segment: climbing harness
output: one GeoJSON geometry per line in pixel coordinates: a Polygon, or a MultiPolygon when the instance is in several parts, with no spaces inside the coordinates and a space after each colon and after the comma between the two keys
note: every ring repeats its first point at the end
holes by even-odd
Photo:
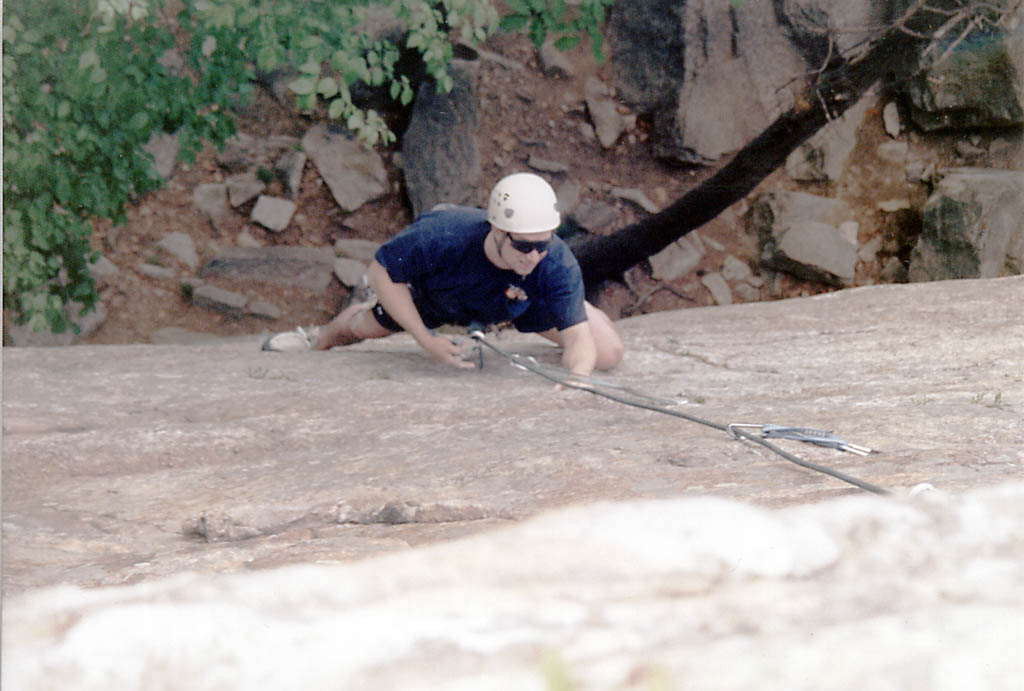
{"type": "Polygon", "coordinates": [[[863,456],[875,452],[869,448],[851,444],[829,431],[772,424],[759,424],[741,423],[721,424],[668,407],[674,405],[675,401],[650,396],[614,383],[570,373],[561,368],[539,363],[534,358],[508,352],[496,346],[486,339],[483,326],[477,323],[468,326],[468,334],[476,343],[471,356],[483,367],[483,347],[490,349],[518,368],[529,371],[563,386],[589,392],[620,403],[677,417],[729,433],[735,439],[748,441],[761,445],[791,462],[811,470],[825,474],[870,492],[884,495],[890,493],[883,488],[833,469],[800,458],[771,443],[766,439],[784,439],[804,442],[863,456]],[[760,429],[760,434],[750,433],[751,428],[760,429]]]}

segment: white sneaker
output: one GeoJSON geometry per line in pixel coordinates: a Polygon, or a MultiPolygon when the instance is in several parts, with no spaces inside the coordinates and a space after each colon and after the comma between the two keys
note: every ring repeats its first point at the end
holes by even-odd
{"type": "Polygon", "coordinates": [[[319,334],[319,327],[314,326],[307,329],[298,327],[293,331],[279,333],[268,338],[262,345],[262,350],[280,352],[299,352],[312,350],[316,345],[319,334]]]}

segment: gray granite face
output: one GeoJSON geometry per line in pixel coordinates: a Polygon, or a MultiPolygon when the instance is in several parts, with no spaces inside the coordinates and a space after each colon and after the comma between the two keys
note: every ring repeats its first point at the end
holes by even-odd
{"type": "MultiPolygon", "coordinates": [[[[62,582],[91,586],[150,579],[186,570],[212,571],[359,556],[462,535],[564,505],[595,500],[710,495],[774,506],[808,502],[858,492],[842,483],[792,465],[716,430],[578,392],[553,393],[548,382],[488,355],[482,372],[450,371],[430,361],[408,337],[396,336],[323,353],[287,354],[260,352],[258,337],[199,346],[90,346],[4,349],[4,579],[9,593],[62,582]],[[342,504],[363,516],[387,505],[453,508],[452,520],[400,521],[398,527],[351,528],[334,520],[342,504]],[[194,527],[203,518],[254,533],[253,539],[222,550],[196,540],[194,527]]],[[[1024,428],[1020,423],[1024,401],[1024,278],[857,288],[819,297],[652,314],[617,322],[628,348],[624,362],[603,378],[658,396],[680,400],[679,410],[718,422],[772,423],[830,429],[851,442],[882,450],[864,459],[797,444],[789,450],[900,492],[924,481],[953,492],[1019,477],[1024,428]]],[[[559,351],[538,337],[506,333],[496,344],[557,364],[559,351]]]]}
{"type": "MultiPolygon", "coordinates": [[[[899,687],[945,688],[943,678],[974,680],[965,688],[1007,689],[1021,677],[1019,650],[1008,642],[1024,628],[1020,594],[1024,526],[1022,476],[1024,440],[1024,277],[858,288],[816,297],[652,314],[618,322],[628,349],[624,362],[601,379],[679,401],[676,409],[714,421],[791,424],[827,429],[879,453],[864,457],[778,440],[790,452],[890,489],[892,497],[876,497],[708,427],[575,391],[554,392],[550,383],[488,355],[482,372],[448,369],[431,361],[402,335],[322,353],[261,353],[258,339],[173,346],[3,348],[4,687],[136,688],[156,673],[171,687],[200,688],[211,679],[311,688],[538,688],[562,674],[589,688],[647,688],[656,683],[732,689],[866,688],[883,676],[899,687]]],[[[553,364],[558,352],[536,337],[506,335],[493,343],[553,364]]]]}

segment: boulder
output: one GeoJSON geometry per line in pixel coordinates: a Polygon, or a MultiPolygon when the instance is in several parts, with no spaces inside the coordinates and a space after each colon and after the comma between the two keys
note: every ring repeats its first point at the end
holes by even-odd
{"type": "Polygon", "coordinates": [[[111,279],[120,274],[120,269],[110,259],[103,255],[99,255],[94,262],[90,262],[88,266],[90,275],[99,281],[103,281],[111,279]]]}
{"type": "Polygon", "coordinates": [[[275,305],[267,301],[260,299],[253,299],[248,302],[245,307],[246,314],[271,321],[279,319],[283,316],[282,310],[275,305]]]}
{"type": "Polygon", "coordinates": [[[526,163],[529,167],[537,171],[559,175],[569,172],[569,166],[565,162],[549,160],[531,153],[526,163]]]}
{"type": "Polygon", "coordinates": [[[543,43],[538,53],[538,57],[543,71],[546,76],[557,78],[571,78],[575,76],[576,71],[567,54],[556,47],[554,38],[551,37],[543,43]]]}
{"type": "Polygon", "coordinates": [[[557,202],[556,208],[564,218],[573,214],[579,205],[583,189],[581,183],[572,179],[565,179],[555,187],[557,202]]]}
{"type": "Polygon", "coordinates": [[[260,167],[266,168],[268,172],[272,170],[275,162],[285,153],[296,149],[300,141],[295,137],[284,135],[272,135],[268,137],[256,137],[240,131],[225,142],[223,149],[218,154],[218,164],[233,173],[248,172],[253,173],[260,167]]]}
{"type": "Polygon", "coordinates": [[[727,255],[724,260],[721,273],[724,278],[732,282],[744,282],[757,287],[763,286],[763,279],[754,275],[752,270],[747,263],[732,255],[727,255]]]}
{"type": "Polygon", "coordinates": [[[178,278],[178,273],[175,269],[159,264],[147,262],[138,262],[135,268],[141,274],[150,278],[166,281],[172,280],[178,278]]]}
{"type": "Polygon", "coordinates": [[[176,231],[166,235],[156,244],[157,248],[171,255],[178,261],[185,265],[190,271],[195,272],[199,267],[199,258],[193,239],[187,233],[176,231]]]}
{"type": "Polygon", "coordinates": [[[303,151],[292,150],[283,154],[277,161],[275,165],[275,170],[290,198],[294,199],[299,193],[301,185],[303,172],[307,159],[306,155],[303,151]]]}
{"type": "Polygon", "coordinates": [[[603,148],[607,149],[614,147],[619,138],[626,130],[626,124],[624,118],[618,111],[616,102],[613,97],[613,91],[597,77],[589,77],[585,83],[585,98],[587,109],[597,137],[603,148]]]}
{"type": "Polygon", "coordinates": [[[655,129],[651,136],[657,156],[684,163],[704,163],[740,148],[782,112],[792,106],[799,84],[791,78],[807,70],[800,53],[786,34],[770,3],[723,3],[716,0],[635,3],[613,10],[611,28],[618,89],[623,98],[640,112],[652,112],[655,129]]]}
{"type": "Polygon", "coordinates": [[[476,137],[478,118],[476,99],[476,83],[478,68],[475,60],[452,60],[449,69],[454,85],[450,93],[439,93],[433,80],[425,81],[418,90],[408,127],[402,136],[401,150],[403,175],[414,218],[440,203],[462,204],[470,201],[481,176],[481,163],[476,137]]]}
{"type": "Polygon", "coordinates": [[[174,170],[180,150],[180,142],[177,134],[155,132],[141,149],[153,157],[153,166],[158,175],[166,181],[170,178],[174,170]]]}
{"type": "Polygon", "coordinates": [[[271,231],[278,232],[285,230],[288,226],[298,206],[291,200],[260,194],[250,216],[251,220],[271,231]]]}
{"type": "Polygon", "coordinates": [[[905,141],[884,141],[876,149],[876,155],[884,161],[900,165],[905,165],[909,154],[909,144],[905,141]]]}
{"type": "Polygon", "coordinates": [[[807,70],[800,54],[786,36],[770,3],[748,2],[738,6],[711,0],[685,3],[684,29],[688,48],[686,76],[679,93],[675,115],[676,131],[672,147],[661,140],[661,155],[691,162],[714,161],[726,154],[741,148],[758,134],[779,115],[793,106],[801,84],[792,80],[793,75],[807,70]],[[721,117],[722,112],[729,113],[731,117],[721,117]]]}
{"type": "Polygon", "coordinates": [[[649,258],[653,277],[660,280],[673,280],[687,275],[698,267],[706,252],[706,248],[697,232],[692,232],[675,241],[659,252],[649,258]]]}
{"type": "Polygon", "coordinates": [[[950,278],[992,277],[1024,273],[1024,226],[1020,223],[1024,215],[1024,172],[970,168],[940,170],[941,179],[923,210],[923,230],[912,254],[909,275],[911,281],[940,280],[950,278]]]}
{"type": "Polygon", "coordinates": [[[660,207],[652,201],[647,196],[640,188],[627,188],[615,187],[610,190],[611,196],[631,202],[648,213],[653,214],[660,212],[660,207]]]}
{"type": "Polygon", "coordinates": [[[730,287],[721,273],[713,272],[708,273],[701,277],[701,282],[704,287],[708,289],[716,305],[730,305],[733,301],[732,293],[730,287]]]}
{"type": "Polygon", "coordinates": [[[230,206],[237,208],[259,197],[266,188],[266,184],[253,173],[242,173],[228,177],[225,182],[230,206]]]}
{"type": "Polygon", "coordinates": [[[853,282],[857,257],[857,247],[847,239],[838,227],[850,218],[851,212],[845,201],[816,196],[808,193],[780,191],[762,195],[751,205],[750,228],[758,237],[762,252],[761,261],[763,266],[799,277],[832,285],[849,285],[853,282]]]}
{"type": "Polygon", "coordinates": [[[570,215],[571,220],[582,228],[595,235],[604,235],[613,232],[620,217],[619,211],[613,205],[602,202],[583,201],[578,203],[570,215]]]}
{"type": "Polygon", "coordinates": [[[857,144],[857,131],[864,122],[866,113],[877,102],[877,94],[871,90],[839,118],[829,123],[791,153],[786,162],[786,171],[793,180],[805,182],[837,182],[845,169],[857,144]]]}
{"type": "Polygon", "coordinates": [[[910,117],[917,126],[927,131],[950,129],[968,129],[1018,126],[1024,123],[1024,39],[1017,30],[1016,35],[977,32],[954,47],[950,44],[958,34],[951,33],[940,46],[939,55],[952,48],[947,58],[935,65],[925,61],[906,89],[910,107],[910,117]]]}
{"type": "Polygon", "coordinates": [[[388,191],[388,177],[383,161],[377,152],[342,133],[332,131],[327,125],[319,124],[310,129],[302,139],[303,149],[332,193],[335,200],[344,211],[355,211],[366,203],[383,197],[388,191]]]}
{"type": "Polygon", "coordinates": [[[195,306],[219,312],[235,317],[241,316],[248,301],[246,296],[237,292],[227,290],[208,284],[196,286],[192,293],[192,301],[195,306]]]}
{"type": "Polygon", "coordinates": [[[625,101],[631,104],[638,110],[645,113],[674,108],[679,87],[685,76],[685,42],[681,26],[681,13],[684,3],[677,0],[661,0],[657,2],[618,2],[613,4],[609,18],[608,31],[612,57],[611,64],[615,74],[617,91],[625,101]]]}
{"type": "Polygon", "coordinates": [[[903,129],[898,106],[894,101],[889,101],[884,107],[882,111],[884,127],[888,135],[894,138],[899,137],[903,129]]]}
{"type": "MultiPolygon", "coordinates": [[[[852,59],[863,55],[868,47],[867,40],[877,36],[878,23],[894,11],[893,4],[887,0],[784,0],[775,4],[777,16],[787,35],[801,52],[809,65],[819,67],[839,53],[852,59]]],[[[901,1],[901,8],[908,3],[901,1]]]]}
{"type": "MultiPolygon", "coordinates": [[[[650,117],[653,124],[652,141],[656,155],[685,164],[710,162],[747,144],[781,113],[793,106],[804,82],[794,76],[813,74],[838,54],[852,60],[862,56],[879,24],[888,21],[898,9],[877,0],[789,0],[772,3],[727,3],[714,0],[662,0],[640,3],[617,3],[610,14],[609,33],[617,90],[624,100],[650,117]]],[[[961,42],[959,30],[952,30],[916,65],[892,65],[893,72],[901,83],[912,76],[909,87],[896,96],[906,103],[909,119],[923,129],[964,128],[1019,126],[1024,120],[1024,39],[1011,21],[1009,33],[979,30],[961,42]]],[[[790,165],[799,168],[798,179],[834,179],[831,172],[822,171],[817,143],[809,143],[790,165]]],[[[891,104],[886,111],[886,127],[896,137],[902,127],[891,104]]]]}
{"type": "Polygon", "coordinates": [[[205,183],[197,186],[193,191],[193,205],[210,223],[217,230],[228,214],[227,197],[227,186],[223,183],[205,183]]]}
{"type": "Polygon", "coordinates": [[[332,279],[335,255],[331,248],[316,248],[277,246],[262,248],[235,247],[222,249],[200,269],[200,278],[223,278],[231,280],[245,280],[280,285],[291,285],[315,294],[323,294],[332,279]]]}
{"type": "Polygon", "coordinates": [[[380,247],[381,243],[359,238],[340,238],[335,241],[334,248],[335,252],[340,256],[356,260],[368,264],[373,260],[377,251],[380,247]]]}
{"type": "Polygon", "coordinates": [[[335,260],[334,269],[334,274],[342,284],[350,288],[356,286],[365,274],[367,267],[366,263],[358,260],[345,257],[339,257],[335,260]]]}

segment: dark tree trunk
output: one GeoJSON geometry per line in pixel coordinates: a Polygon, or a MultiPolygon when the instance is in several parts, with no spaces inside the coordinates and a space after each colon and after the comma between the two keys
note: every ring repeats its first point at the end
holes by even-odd
{"type": "Polygon", "coordinates": [[[624,272],[710,220],[747,195],[766,177],[784,163],[789,154],[832,119],[836,118],[859,99],[865,91],[893,68],[911,57],[921,41],[894,27],[868,52],[859,60],[830,66],[808,90],[802,103],[779,117],[769,127],[737,153],[731,161],[716,174],[660,212],[609,235],[590,239],[573,248],[589,289],[605,280],[620,280],[624,272]]]}

